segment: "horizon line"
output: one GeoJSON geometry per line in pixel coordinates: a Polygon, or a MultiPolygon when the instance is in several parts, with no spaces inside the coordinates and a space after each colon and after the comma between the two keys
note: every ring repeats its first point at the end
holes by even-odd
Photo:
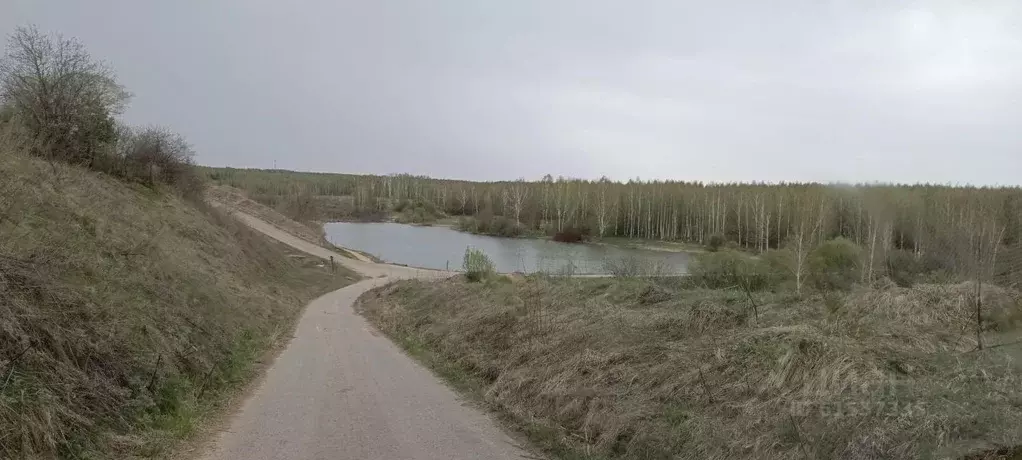
{"type": "Polygon", "coordinates": [[[305,174],[387,177],[404,176],[430,180],[490,184],[510,183],[521,181],[528,183],[542,183],[546,176],[550,176],[554,183],[560,181],[598,183],[605,180],[612,184],[626,185],[633,183],[650,185],[660,183],[681,184],[698,184],[704,186],[726,186],[745,185],[768,186],[798,186],[815,185],[829,187],[885,187],[936,187],[986,189],[1022,189],[1022,184],[993,184],[983,185],[954,183],[922,182],[886,182],[877,180],[869,181],[830,181],[826,182],[816,181],[726,181],[670,179],[642,179],[638,177],[625,180],[610,179],[605,175],[595,179],[547,174],[542,178],[533,180],[522,177],[515,179],[484,180],[436,177],[427,175],[407,173],[385,173],[387,174],[304,170],[277,168],[218,166],[195,164],[200,167],[215,169],[227,169],[272,172],[283,172],[305,174]]]}

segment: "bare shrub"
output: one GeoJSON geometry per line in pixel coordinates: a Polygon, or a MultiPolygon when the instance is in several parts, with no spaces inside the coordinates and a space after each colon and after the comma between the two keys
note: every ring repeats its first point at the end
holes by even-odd
{"type": "Polygon", "coordinates": [[[557,242],[576,243],[584,242],[589,236],[588,229],[579,227],[567,227],[553,234],[552,239],[557,242]]]}
{"type": "Polygon", "coordinates": [[[521,235],[524,229],[522,225],[518,224],[513,220],[503,216],[492,216],[488,219],[463,216],[458,220],[456,228],[459,230],[474,233],[505,237],[517,237],[521,235]]]}
{"type": "Polygon", "coordinates": [[[714,252],[718,250],[725,245],[725,239],[723,235],[719,233],[715,233],[710,235],[708,240],[707,247],[709,251],[714,252]]]}
{"type": "Polygon", "coordinates": [[[774,272],[764,261],[733,250],[721,250],[697,255],[689,268],[690,274],[694,282],[709,288],[719,289],[724,288],[740,288],[752,291],[772,288],[777,286],[781,278],[778,273],[774,272]]]}
{"type": "Polygon", "coordinates": [[[826,291],[835,289],[844,290],[849,290],[859,277],[859,262],[861,249],[851,241],[840,237],[825,242],[811,251],[808,258],[809,278],[815,288],[826,291]]]}
{"type": "Polygon", "coordinates": [[[492,222],[491,229],[495,235],[505,237],[516,237],[521,235],[522,231],[522,226],[513,220],[503,216],[496,216],[492,222]]]}
{"type": "Polygon", "coordinates": [[[170,185],[186,197],[194,197],[202,194],[204,182],[194,167],[193,160],[194,152],[182,136],[163,127],[150,126],[139,128],[122,128],[117,145],[116,154],[119,164],[112,166],[113,172],[131,180],[151,186],[161,183],[170,185]]]}
{"type": "Polygon", "coordinates": [[[656,277],[663,276],[669,273],[669,269],[664,262],[640,257],[636,255],[628,255],[617,258],[609,258],[603,261],[603,270],[608,274],[618,277],[656,277]]]}
{"type": "Polygon", "coordinates": [[[911,287],[914,283],[925,282],[951,282],[956,281],[951,273],[942,265],[941,261],[929,254],[917,254],[904,250],[891,250],[886,255],[884,265],[884,274],[899,286],[904,287],[911,287]]]}

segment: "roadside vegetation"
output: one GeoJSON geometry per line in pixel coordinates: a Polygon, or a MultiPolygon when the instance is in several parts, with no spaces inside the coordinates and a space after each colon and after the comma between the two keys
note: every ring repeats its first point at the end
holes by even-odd
{"type": "Polygon", "coordinates": [[[0,458],[72,458],[83,459],[152,457],[167,453],[175,441],[194,432],[252,378],[267,353],[286,340],[303,305],[316,296],[356,280],[356,275],[340,268],[335,273],[321,263],[269,241],[203,200],[206,185],[191,163],[192,151],[182,137],[162,127],[126,127],[116,117],[129,98],[108,66],[92,58],[78,41],[21,27],[10,38],[5,56],[0,62],[0,458]]]}
{"type": "MultiPolygon", "coordinates": [[[[485,271],[485,253],[466,251],[465,276],[438,283],[403,281],[371,291],[359,301],[358,309],[379,328],[442,376],[559,458],[752,458],[1014,458],[1022,453],[1022,294],[1016,284],[1022,277],[1009,255],[1013,249],[995,239],[983,245],[974,237],[970,251],[948,247],[937,253],[919,255],[887,245],[861,246],[841,237],[799,246],[797,241],[757,254],[723,247],[695,255],[688,277],[665,276],[665,268],[636,257],[606,261],[610,278],[567,278],[547,275],[503,276],[485,271]]],[[[953,230],[945,230],[946,241],[954,241],[953,230]]]]}

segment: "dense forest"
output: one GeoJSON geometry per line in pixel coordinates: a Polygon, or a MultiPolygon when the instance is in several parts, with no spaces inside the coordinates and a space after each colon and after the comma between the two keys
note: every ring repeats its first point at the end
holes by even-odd
{"type": "Polygon", "coordinates": [[[545,177],[541,181],[470,182],[405,175],[373,176],[223,168],[207,168],[207,174],[215,181],[244,189],[257,199],[274,202],[326,195],[349,197],[353,213],[378,214],[402,199],[427,204],[451,216],[472,216],[480,220],[502,219],[520,227],[550,234],[569,228],[581,229],[593,237],[626,237],[707,244],[716,237],[732,246],[758,252],[773,248],[808,249],[828,239],[843,237],[861,246],[870,258],[882,259],[893,250],[939,258],[959,271],[979,261],[993,262],[997,256],[1008,257],[1005,251],[1020,246],[1022,191],[1019,187],[983,187],[928,185],[782,183],[778,184],[740,183],[713,184],[696,182],[586,180],[545,177]]]}

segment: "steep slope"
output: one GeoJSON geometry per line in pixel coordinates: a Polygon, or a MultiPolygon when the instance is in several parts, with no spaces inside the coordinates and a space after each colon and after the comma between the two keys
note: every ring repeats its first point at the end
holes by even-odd
{"type": "Polygon", "coordinates": [[[267,350],[287,339],[302,306],[316,296],[352,282],[357,276],[341,267],[334,274],[320,262],[255,233],[222,212],[200,203],[189,203],[161,191],[130,185],[81,168],[31,159],[10,151],[0,151],[0,458],[119,458],[157,454],[173,439],[188,434],[198,422],[253,374],[253,365],[267,350]]]}

